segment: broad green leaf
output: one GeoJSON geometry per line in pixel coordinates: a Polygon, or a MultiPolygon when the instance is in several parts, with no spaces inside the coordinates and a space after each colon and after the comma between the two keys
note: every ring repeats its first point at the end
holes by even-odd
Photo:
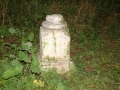
{"type": "Polygon", "coordinates": [[[1,60],[0,64],[4,70],[8,69],[10,66],[9,62],[6,61],[8,60],[1,60]]]}
{"type": "Polygon", "coordinates": [[[17,31],[13,28],[10,28],[8,29],[11,34],[13,34],[17,31]]]}
{"type": "Polygon", "coordinates": [[[2,78],[5,79],[7,79],[16,75],[22,72],[23,67],[21,63],[17,60],[13,60],[8,64],[9,68],[7,67],[3,74],[2,78]]]}
{"type": "Polygon", "coordinates": [[[27,40],[32,41],[33,41],[34,37],[34,33],[32,32],[28,35],[27,40]]]}
{"type": "Polygon", "coordinates": [[[27,38],[22,37],[22,50],[27,50],[27,51],[32,48],[32,43],[31,42],[27,42],[31,40],[29,40],[27,41],[27,38]]]}
{"type": "Polygon", "coordinates": [[[28,43],[23,44],[23,48],[27,50],[31,49],[32,45],[32,43],[30,42],[26,42],[28,43]]]}
{"type": "Polygon", "coordinates": [[[12,60],[10,64],[12,66],[17,67],[17,68],[20,72],[23,68],[23,65],[17,60],[12,60]]]}
{"type": "Polygon", "coordinates": [[[33,72],[38,74],[42,71],[40,71],[40,66],[38,58],[34,55],[36,54],[32,54],[32,62],[30,68],[32,71],[33,72]]]}
{"type": "Polygon", "coordinates": [[[30,62],[30,60],[28,56],[25,52],[21,51],[20,50],[18,54],[20,61],[29,62],[30,62]]]}
{"type": "Polygon", "coordinates": [[[24,37],[22,37],[22,44],[23,46],[26,42],[26,38],[24,37]]]}
{"type": "Polygon", "coordinates": [[[36,55],[34,54],[32,54],[32,62],[34,66],[36,66],[41,65],[38,63],[40,63],[36,55]]]}
{"type": "Polygon", "coordinates": [[[32,64],[30,68],[33,73],[35,73],[40,74],[41,70],[40,72],[40,67],[38,66],[34,66],[32,64]]]}
{"type": "Polygon", "coordinates": [[[11,47],[16,48],[17,44],[12,44],[11,47]]]}
{"type": "Polygon", "coordinates": [[[23,66],[21,65],[22,66],[18,65],[20,66],[12,67],[10,68],[5,71],[2,77],[3,79],[7,79],[16,75],[17,75],[22,72],[23,66]]]}
{"type": "Polygon", "coordinates": [[[40,66],[34,66],[34,64],[32,62],[30,68],[33,73],[35,73],[40,74],[41,70],[40,71],[40,66]]]}

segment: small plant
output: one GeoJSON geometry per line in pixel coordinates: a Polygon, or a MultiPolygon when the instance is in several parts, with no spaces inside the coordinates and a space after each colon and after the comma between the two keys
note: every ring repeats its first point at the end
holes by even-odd
{"type": "Polygon", "coordinates": [[[9,35],[9,32],[7,30],[7,26],[1,26],[0,29],[0,38],[3,38],[9,35]]]}
{"type": "MultiPolygon", "coordinates": [[[[3,44],[11,49],[8,55],[7,53],[1,62],[0,60],[0,85],[2,85],[6,83],[8,81],[9,81],[10,78],[15,77],[20,74],[24,76],[28,74],[28,73],[31,74],[32,76],[29,77],[29,79],[26,78],[23,79],[25,79],[25,83],[29,86],[29,84],[28,83],[31,77],[32,82],[33,81],[35,80],[35,75],[34,77],[33,74],[40,74],[41,70],[40,69],[39,61],[36,55],[37,51],[37,48],[34,48],[32,44],[32,42],[34,38],[34,33],[31,32],[26,38],[24,37],[22,37],[22,44],[20,45],[7,43],[3,44]],[[26,81],[28,80],[28,82],[26,81]]],[[[9,31],[11,34],[15,34],[16,30],[15,32],[15,29],[10,28],[9,31]]]]}

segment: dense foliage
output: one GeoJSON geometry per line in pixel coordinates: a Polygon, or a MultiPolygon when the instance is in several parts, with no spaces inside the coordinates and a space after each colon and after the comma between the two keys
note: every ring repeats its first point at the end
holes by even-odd
{"type": "Polygon", "coordinates": [[[119,90],[120,88],[120,29],[120,0],[0,0],[0,59],[0,90],[59,90],[119,90]],[[41,24],[45,19],[46,15],[55,13],[62,14],[66,21],[70,30],[71,40],[71,59],[75,64],[76,70],[67,72],[63,75],[60,75],[55,72],[55,70],[51,70],[47,72],[45,72],[40,69],[39,62],[37,56],[38,51],[39,53],[39,28],[41,24]]]}

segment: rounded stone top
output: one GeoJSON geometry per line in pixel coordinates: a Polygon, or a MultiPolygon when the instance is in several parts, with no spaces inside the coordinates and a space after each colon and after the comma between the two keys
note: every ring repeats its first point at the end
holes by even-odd
{"type": "Polygon", "coordinates": [[[61,23],[63,20],[63,16],[59,14],[54,14],[50,15],[47,15],[46,19],[47,21],[52,23],[57,24],[61,23]]]}
{"type": "Polygon", "coordinates": [[[67,24],[64,20],[63,16],[59,14],[51,14],[53,15],[48,15],[46,16],[46,20],[42,23],[42,27],[46,28],[47,29],[61,29],[68,26],[67,25],[67,24]]]}

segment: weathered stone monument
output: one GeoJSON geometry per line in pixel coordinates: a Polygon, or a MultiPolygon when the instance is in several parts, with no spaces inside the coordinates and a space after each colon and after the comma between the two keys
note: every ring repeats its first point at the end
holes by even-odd
{"type": "Polygon", "coordinates": [[[47,70],[52,68],[56,68],[57,72],[59,73],[63,73],[67,72],[70,68],[70,66],[72,62],[70,60],[70,39],[69,30],[67,26],[67,24],[64,20],[62,15],[58,14],[53,14],[51,15],[47,15],[46,19],[43,23],[42,21],[42,26],[40,28],[40,64],[42,69],[47,70]]]}

